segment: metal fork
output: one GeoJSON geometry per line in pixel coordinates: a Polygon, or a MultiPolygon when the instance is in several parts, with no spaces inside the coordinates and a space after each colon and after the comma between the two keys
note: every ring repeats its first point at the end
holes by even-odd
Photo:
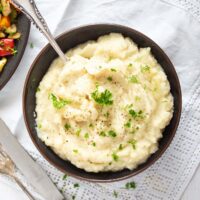
{"type": "Polygon", "coordinates": [[[22,183],[18,178],[16,175],[16,169],[15,165],[8,155],[6,153],[2,148],[1,143],[0,146],[0,174],[3,174],[10,177],[15,180],[15,181],[18,185],[26,194],[29,198],[31,200],[35,200],[35,199],[22,183]]]}

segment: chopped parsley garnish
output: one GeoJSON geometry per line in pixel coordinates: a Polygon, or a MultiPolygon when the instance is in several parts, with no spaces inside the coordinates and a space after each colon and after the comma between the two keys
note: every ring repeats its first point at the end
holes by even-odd
{"type": "Polygon", "coordinates": [[[96,102],[97,103],[101,105],[112,105],[113,103],[112,97],[112,93],[108,90],[107,89],[103,92],[99,92],[98,89],[98,87],[92,94],[91,92],[91,96],[96,102]]]}
{"type": "Polygon", "coordinates": [[[113,193],[113,195],[116,199],[118,197],[118,193],[114,190],[113,193]]]}
{"type": "Polygon", "coordinates": [[[107,118],[108,118],[110,114],[108,113],[110,112],[107,112],[103,115],[107,118]]]}
{"type": "Polygon", "coordinates": [[[128,65],[128,68],[132,68],[133,66],[132,62],[131,64],[130,62],[128,65]]]}
{"type": "Polygon", "coordinates": [[[137,96],[135,96],[135,101],[140,101],[141,99],[141,97],[137,96]]]}
{"type": "Polygon", "coordinates": [[[66,180],[68,176],[67,174],[64,174],[62,178],[62,180],[66,180]]]}
{"type": "Polygon", "coordinates": [[[133,104],[129,104],[125,106],[124,109],[131,109],[133,106],[133,104]]]}
{"type": "Polygon", "coordinates": [[[92,126],[93,128],[93,124],[89,124],[90,129],[92,126]]]}
{"type": "Polygon", "coordinates": [[[131,75],[133,76],[129,77],[129,82],[134,83],[139,83],[139,81],[136,75],[131,75]]]}
{"type": "Polygon", "coordinates": [[[117,135],[115,131],[111,130],[109,131],[108,132],[108,136],[112,137],[116,137],[117,135]]]}
{"type": "Polygon", "coordinates": [[[79,129],[76,131],[76,134],[79,138],[81,131],[81,129],[79,129]]]}
{"type": "Polygon", "coordinates": [[[78,150],[76,149],[73,150],[74,153],[78,153],[78,150]]]}
{"type": "Polygon", "coordinates": [[[60,109],[64,107],[66,105],[71,103],[71,100],[68,100],[60,98],[58,99],[55,95],[51,93],[50,96],[50,98],[54,107],[58,109],[60,109]]]}
{"type": "Polygon", "coordinates": [[[76,183],[74,184],[74,188],[76,188],[80,186],[78,185],[80,184],[76,183]]]}
{"type": "Polygon", "coordinates": [[[100,133],[100,137],[101,136],[105,137],[106,135],[107,134],[103,131],[101,131],[100,133]]]}
{"type": "Polygon", "coordinates": [[[109,69],[113,72],[117,72],[117,70],[113,68],[109,69]]]}
{"type": "Polygon", "coordinates": [[[103,68],[101,67],[103,66],[99,66],[99,69],[103,68]]]}
{"type": "Polygon", "coordinates": [[[126,182],[125,188],[128,189],[135,189],[136,187],[136,183],[134,182],[128,182],[127,184],[126,182]]]}
{"type": "Polygon", "coordinates": [[[131,140],[127,143],[131,144],[134,150],[136,149],[136,143],[137,141],[133,139],[134,140],[131,140]]]}
{"type": "Polygon", "coordinates": [[[131,126],[131,120],[128,121],[128,122],[123,125],[127,128],[130,128],[131,126]]]}
{"type": "Polygon", "coordinates": [[[129,133],[134,134],[136,133],[136,130],[134,129],[129,133]]]}
{"type": "Polygon", "coordinates": [[[150,70],[150,67],[147,65],[141,67],[141,71],[142,73],[147,72],[151,71],[150,70]]]}
{"type": "Polygon", "coordinates": [[[122,144],[120,144],[118,149],[120,150],[124,149],[123,148],[122,144]]]}
{"type": "Polygon", "coordinates": [[[40,92],[40,88],[38,87],[37,86],[36,92],[40,92]]]}
{"type": "Polygon", "coordinates": [[[111,56],[110,55],[108,59],[109,61],[113,59],[115,59],[111,56]]]}
{"type": "Polygon", "coordinates": [[[136,118],[138,114],[137,113],[135,110],[131,109],[130,108],[129,113],[133,118],[136,118]]]}
{"type": "Polygon", "coordinates": [[[76,198],[74,194],[72,197],[72,200],[76,200],[74,199],[76,198]]]}
{"type": "Polygon", "coordinates": [[[71,128],[70,124],[66,123],[64,126],[65,130],[69,130],[71,128]]]}
{"type": "Polygon", "coordinates": [[[30,48],[34,48],[34,46],[32,42],[30,44],[30,48]]]}
{"type": "Polygon", "coordinates": [[[62,188],[59,190],[62,195],[64,191],[63,192],[63,188],[62,188]]]}
{"type": "Polygon", "coordinates": [[[40,122],[38,125],[39,130],[40,129],[42,128],[42,124],[40,122]]]}
{"type": "Polygon", "coordinates": [[[84,138],[87,139],[89,138],[89,134],[87,133],[85,133],[84,138]]]}
{"type": "Polygon", "coordinates": [[[111,76],[107,77],[108,82],[109,81],[112,81],[113,80],[111,76]]]}
{"type": "Polygon", "coordinates": [[[118,161],[119,160],[119,156],[115,153],[114,154],[113,152],[112,157],[114,161],[118,161]]]}
{"type": "Polygon", "coordinates": [[[140,110],[138,112],[132,109],[131,110],[130,108],[129,113],[134,119],[143,119],[145,117],[143,112],[144,111],[140,110]]]}
{"type": "Polygon", "coordinates": [[[95,148],[96,144],[94,141],[92,144],[95,148]]]}

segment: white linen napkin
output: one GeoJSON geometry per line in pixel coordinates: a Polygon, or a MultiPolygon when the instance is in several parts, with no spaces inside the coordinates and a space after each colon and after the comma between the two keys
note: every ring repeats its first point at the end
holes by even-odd
{"type": "Polygon", "coordinates": [[[200,50],[200,43],[199,41],[200,29],[199,23],[200,19],[200,3],[196,0],[191,1],[187,0],[164,0],[160,1],[150,0],[136,0],[132,1],[128,0],[72,0],[69,2],[59,0],[60,4],[57,1],[37,0],[38,6],[49,24],[56,35],[76,26],[92,23],[116,23],[126,25],[142,32],[151,38],[161,46],[170,58],[174,64],[180,80],[183,94],[183,110],[180,124],[174,140],[168,149],[160,159],[151,167],[144,172],[130,179],[110,184],[96,184],[80,181],[70,177],[62,181],[63,174],[47,163],[41,156],[32,144],[28,136],[21,114],[21,100],[22,88],[27,71],[34,58],[45,42],[40,34],[32,27],[29,42],[33,42],[34,48],[32,49],[28,46],[18,70],[15,74],[12,79],[0,93],[0,116],[4,119],[20,141],[30,153],[42,166],[68,199],[70,199],[74,196],[78,199],[90,200],[115,199],[114,190],[118,195],[117,199],[160,200],[176,200],[180,198],[191,178],[200,161],[200,135],[198,131],[200,130],[200,62],[199,58],[200,50]],[[128,190],[124,189],[125,183],[135,181],[137,185],[136,190],[128,190]],[[76,188],[72,187],[74,183],[79,183],[80,187],[76,188]]]}

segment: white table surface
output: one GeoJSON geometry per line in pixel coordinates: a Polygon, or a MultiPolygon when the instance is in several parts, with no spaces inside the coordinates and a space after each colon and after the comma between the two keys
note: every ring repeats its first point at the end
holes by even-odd
{"type": "MultiPolygon", "coordinates": [[[[19,188],[15,187],[15,183],[10,184],[10,182],[6,181],[8,180],[0,176],[0,199],[3,200],[28,200],[28,199],[25,195],[19,188]]],[[[200,181],[200,165],[196,172],[187,188],[186,189],[181,199],[182,200],[199,200],[200,198],[200,191],[199,187],[200,181]]]]}

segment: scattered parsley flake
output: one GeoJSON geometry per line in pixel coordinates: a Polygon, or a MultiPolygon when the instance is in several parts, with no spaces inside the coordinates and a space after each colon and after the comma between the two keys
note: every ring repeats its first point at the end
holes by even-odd
{"type": "Polygon", "coordinates": [[[72,200],[76,200],[74,199],[76,198],[74,194],[72,197],[72,200]]]}
{"type": "Polygon", "coordinates": [[[105,137],[106,135],[107,134],[103,131],[101,131],[100,134],[100,136],[105,137]]]}
{"type": "Polygon", "coordinates": [[[134,182],[128,182],[127,184],[126,182],[125,188],[128,189],[135,189],[136,187],[136,183],[134,182]]]}
{"type": "Polygon", "coordinates": [[[63,188],[59,190],[62,195],[63,193],[63,188]]]}
{"type": "Polygon", "coordinates": [[[108,118],[110,114],[108,113],[110,112],[107,112],[103,115],[107,118],[108,118]]]}
{"type": "Polygon", "coordinates": [[[133,66],[132,62],[131,64],[130,62],[128,65],[128,68],[132,68],[133,66]]]}
{"type": "Polygon", "coordinates": [[[64,126],[65,130],[69,130],[71,128],[70,124],[66,123],[64,126]]]}
{"type": "Polygon", "coordinates": [[[30,44],[30,48],[34,48],[34,46],[32,42],[30,44]]]}
{"type": "Polygon", "coordinates": [[[40,122],[38,125],[39,130],[40,129],[42,128],[42,124],[40,122]]]}
{"type": "Polygon", "coordinates": [[[112,81],[113,80],[111,76],[107,77],[108,82],[109,81],[112,81]]]}
{"type": "Polygon", "coordinates": [[[128,122],[123,125],[127,128],[130,128],[131,126],[131,121],[129,120],[128,122]]]}
{"type": "Polygon", "coordinates": [[[67,174],[64,174],[62,178],[62,180],[66,180],[68,176],[67,174]]]}
{"type": "Polygon", "coordinates": [[[108,132],[108,136],[112,137],[116,137],[117,135],[115,131],[111,130],[109,131],[108,132]]]}
{"type": "Polygon", "coordinates": [[[89,124],[90,129],[92,126],[93,128],[93,124],[89,124]]]}
{"type": "Polygon", "coordinates": [[[129,82],[134,83],[139,83],[139,81],[136,75],[132,75],[129,79],[129,82]]]}
{"type": "Polygon", "coordinates": [[[136,130],[134,129],[129,133],[134,134],[136,133],[136,130]]]}
{"type": "Polygon", "coordinates": [[[133,106],[133,104],[129,104],[125,106],[124,109],[131,109],[133,106]]]}
{"type": "Polygon", "coordinates": [[[80,186],[78,185],[80,184],[76,183],[74,184],[74,188],[76,188],[80,186]]]}
{"type": "Polygon", "coordinates": [[[113,68],[109,69],[113,72],[117,72],[117,70],[113,68]]]}
{"type": "Polygon", "coordinates": [[[156,86],[153,90],[153,92],[156,92],[158,89],[156,86]]]}
{"type": "Polygon", "coordinates": [[[54,107],[58,109],[60,109],[64,107],[66,105],[71,103],[71,100],[67,100],[60,98],[58,99],[52,92],[50,95],[50,98],[54,107]]]}
{"type": "Polygon", "coordinates": [[[81,129],[79,129],[76,131],[76,134],[79,138],[81,131],[81,129]]]}
{"type": "Polygon", "coordinates": [[[37,86],[36,92],[40,92],[40,88],[38,87],[37,86]]]}
{"type": "Polygon", "coordinates": [[[95,148],[96,144],[94,141],[92,144],[95,148]]]}
{"type": "Polygon", "coordinates": [[[108,90],[107,89],[103,92],[100,93],[98,90],[99,89],[95,90],[92,94],[91,92],[91,96],[96,102],[97,103],[101,105],[112,105],[113,103],[112,97],[112,93],[108,90]]]}
{"type": "Polygon", "coordinates": [[[113,152],[112,157],[114,161],[118,161],[119,160],[119,156],[115,153],[114,154],[113,152]]]}
{"type": "Polygon", "coordinates": [[[103,68],[101,67],[103,66],[99,66],[99,69],[103,68]]]}
{"type": "Polygon", "coordinates": [[[127,143],[131,144],[134,150],[136,149],[136,143],[137,141],[133,139],[134,140],[131,140],[127,143]]]}
{"type": "Polygon", "coordinates": [[[120,150],[124,149],[123,148],[122,144],[120,144],[118,149],[120,150]]]}
{"type": "Polygon", "coordinates": [[[135,101],[140,101],[141,99],[141,97],[137,96],[135,96],[135,101]]]}
{"type": "Polygon", "coordinates": [[[110,55],[108,59],[109,61],[113,59],[115,59],[111,56],[110,55]]]}
{"type": "Polygon", "coordinates": [[[113,195],[116,199],[118,197],[118,193],[114,190],[113,193],[113,195]]]}
{"type": "Polygon", "coordinates": [[[78,150],[76,149],[73,150],[74,153],[78,153],[78,150]]]}
{"type": "Polygon", "coordinates": [[[147,65],[141,67],[141,71],[142,73],[149,72],[150,71],[150,67],[147,65]]]}
{"type": "Polygon", "coordinates": [[[137,112],[135,110],[131,109],[130,108],[129,113],[133,118],[136,118],[137,116],[137,112]]]}
{"type": "Polygon", "coordinates": [[[140,110],[138,112],[132,109],[131,110],[130,108],[129,113],[134,119],[143,119],[145,117],[143,112],[144,111],[140,110]]]}
{"type": "Polygon", "coordinates": [[[85,133],[84,138],[87,139],[89,138],[89,134],[87,133],[85,133]]]}

